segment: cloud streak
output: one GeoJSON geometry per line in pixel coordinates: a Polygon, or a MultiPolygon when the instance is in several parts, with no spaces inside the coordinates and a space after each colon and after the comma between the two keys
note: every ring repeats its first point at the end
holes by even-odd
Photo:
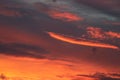
{"type": "Polygon", "coordinates": [[[80,45],[88,46],[95,47],[107,48],[116,49],[120,49],[116,46],[112,45],[98,42],[94,42],[81,40],[77,40],[74,38],[70,38],[72,37],[65,36],[51,32],[48,32],[49,35],[54,38],[58,40],[59,40],[70,43],[80,45]]]}

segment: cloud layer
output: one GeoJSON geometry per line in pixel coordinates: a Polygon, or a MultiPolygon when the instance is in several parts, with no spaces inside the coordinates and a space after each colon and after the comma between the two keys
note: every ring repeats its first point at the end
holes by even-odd
{"type": "Polygon", "coordinates": [[[55,3],[51,0],[25,0],[21,1],[17,0],[1,0],[0,3],[0,72],[5,74],[10,78],[27,80],[31,79],[35,80],[39,79],[44,80],[50,79],[51,80],[105,80],[119,80],[120,65],[119,60],[120,62],[120,54],[119,50],[120,44],[120,28],[119,26],[120,20],[116,12],[119,11],[116,7],[115,13],[111,13],[110,10],[111,7],[115,9],[116,2],[113,1],[114,8],[113,6],[108,5],[109,9],[103,9],[103,7],[107,2],[107,5],[110,1],[106,0],[102,7],[102,1],[97,1],[91,0],[90,4],[89,1],[85,0],[58,0],[55,3]],[[95,73],[99,71],[101,73],[95,73]],[[98,4],[100,5],[95,5],[95,3],[98,4]],[[75,2],[79,1],[79,3],[75,2]],[[113,14],[115,15],[110,15],[113,14]]]}

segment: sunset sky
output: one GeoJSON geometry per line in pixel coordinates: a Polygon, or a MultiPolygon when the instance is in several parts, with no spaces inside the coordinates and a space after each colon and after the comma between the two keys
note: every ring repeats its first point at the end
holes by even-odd
{"type": "Polygon", "coordinates": [[[120,0],[90,0],[92,1],[86,0],[59,0],[53,1],[55,0],[0,0],[0,80],[120,80],[120,14],[120,0]]]}

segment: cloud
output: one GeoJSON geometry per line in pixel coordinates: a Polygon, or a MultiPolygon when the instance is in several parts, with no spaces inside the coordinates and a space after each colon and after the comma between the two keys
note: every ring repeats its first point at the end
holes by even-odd
{"type": "Polygon", "coordinates": [[[120,73],[110,73],[108,74],[114,77],[120,77],[120,73]]]}
{"type": "Polygon", "coordinates": [[[62,41],[74,44],[87,46],[98,47],[106,48],[119,49],[117,46],[112,45],[98,42],[85,41],[80,39],[77,40],[74,38],[62,35],[51,32],[48,32],[49,35],[54,38],[62,41]]]}
{"type": "Polygon", "coordinates": [[[48,15],[53,18],[56,19],[69,22],[74,21],[83,21],[84,19],[83,18],[78,16],[75,14],[69,12],[65,12],[55,11],[51,11],[47,13],[49,14],[48,15]]]}
{"type": "Polygon", "coordinates": [[[7,0],[5,1],[9,1],[7,3],[3,1],[1,1],[0,6],[0,18],[2,16],[6,18],[6,17],[11,18],[19,18],[17,19],[21,18],[25,18],[26,17],[27,18],[32,16],[32,18],[37,15],[38,15],[38,12],[33,9],[30,5],[24,2],[17,1],[11,0],[12,1],[7,0]]]}
{"type": "Polygon", "coordinates": [[[87,35],[93,38],[104,40],[105,39],[111,39],[116,38],[120,39],[120,33],[115,32],[111,31],[105,31],[101,28],[93,27],[87,27],[87,35]]]}
{"type": "Polygon", "coordinates": [[[97,80],[120,80],[120,76],[119,78],[115,77],[112,76],[104,73],[100,73],[98,72],[92,75],[76,75],[79,76],[91,78],[97,80]]]}
{"type": "MultiPolygon", "coordinates": [[[[106,44],[107,44],[107,47],[112,48],[117,48],[111,41],[108,43],[106,43],[108,41],[99,42],[96,40],[91,40],[91,36],[90,39],[86,40],[87,37],[84,38],[84,41],[82,38],[81,40],[77,38],[70,37],[70,35],[75,36],[73,37],[79,36],[80,38],[82,34],[86,32],[86,29],[83,29],[85,23],[85,26],[90,26],[87,22],[80,22],[82,29],[80,29],[76,28],[79,22],[77,24],[75,23],[65,22],[68,20],[69,22],[69,20],[74,22],[75,21],[71,19],[78,17],[81,21],[81,17],[75,14],[65,11],[65,15],[60,11],[56,11],[52,13],[53,8],[49,10],[50,7],[47,5],[37,4],[40,6],[37,6],[39,13],[36,14],[36,11],[36,9],[32,6],[32,10],[34,8],[34,11],[31,11],[31,7],[27,8],[27,7],[24,9],[20,7],[15,10],[17,10],[21,12],[21,15],[27,12],[28,10],[28,14],[35,14],[37,19],[36,20],[32,19],[35,18],[35,16],[33,16],[18,18],[13,19],[13,17],[8,18],[8,16],[1,18],[0,19],[1,20],[0,23],[3,24],[0,28],[0,40],[6,43],[1,43],[1,50],[0,48],[1,54],[11,55],[14,56],[18,56],[39,58],[47,57],[43,55],[47,53],[46,49],[52,51],[52,53],[48,55],[55,60],[56,59],[67,60],[71,61],[76,60],[79,65],[81,59],[84,63],[84,61],[88,61],[91,64],[96,64],[104,66],[105,70],[107,66],[112,67],[118,67],[118,69],[120,65],[119,62],[120,57],[117,51],[118,50],[98,48],[97,49],[95,48],[91,50],[91,47],[100,47],[102,44],[102,47],[106,47],[106,44]],[[73,41],[71,42],[77,41],[77,44],[82,42],[82,44],[83,46],[76,45],[65,43],[63,42],[65,41],[60,41],[52,39],[53,37],[52,38],[44,33],[45,31],[49,31],[58,35],[57,33],[61,33],[59,36],[62,34],[66,34],[61,36],[65,36],[63,37],[68,38],[72,38],[73,41]],[[48,15],[49,11],[51,11],[52,16],[48,15]],[[93,50],[97,52],[94,55],[92,51],[93,50]],[[55,13],[56,16],[57,14],[57,17],[53,18],[55,13]],[[45,46],[45,49],[43,47],[41,46],[45,46]],[[90,47],[85,47],[87,46],[92,46],[90,47]],[[69,36],[66,36],[64,35],[68,35],[69,36]],[[82,23],[83,23],[83,27],[82,24],[82,23]],[[39,50],[40,48],[40,52],[39,50]]],[[[98,22],[99,21],[93,20],[96,21],[94,24],[90,23],[93,25],[99,25],[98,22]]],[[[116,29],[113,25],[112,28],[107,27],[107,28],[112,29],[116,29]]],[[[101,29],[100,31],[100,35],[102,35],[101,31],[103,32],[105,31],[101,29]]],[[[117,40],[113,39],[114,41],[115,42],[119,45],[117,40]]],[[[102,36],[97,36],[97,39],[100,39],[101,37],[102,36]]],[[[116,32],[113,33],[115,33],[113,37],[116,38],[116,32]]],[[[14,11],[15,7],[14,5],[12,10],[14,11]]],[[[96,37],[95,35],[94,33],[92,37],[96,37]]],[[[91,13],[94,15],[94,11],[91,13]]],[[[106,26],[102,26],[102,27],[106,28],[106,26]]],[[[90,31],[94,31],[95,29],[93,30],[88,30],[90,31]]],[[[80,9],[77,10],[81,12],[83,11],[78,10],[80,9]]],[[[89,10],[88,8],[85,10],[89,10]]],[[[97,18],[98,16],[95,15],[97,18]]],[[[99,24],[102,25],[105,25],[103,24],[99,24]]],[[[85,9],[83,8],[82,8],[83,10],[85,9]]],[[[116,69],[117,68],[113,69],[116,70],[116,69]]],[[[46,0],[41,0],[44,1],[46,0]]],[[[65,0],[68,1],[70,0],[65,0]]],[[[90,33],[89,36],[91,35],[90,33]]]]}
{"type": "Polygon", "coordinates": [[[42,59],[40,58],[45,58],[44,55],[45,54],[49,52],[45,50],[45,49],[38,46],[28,45],[29,44],[15,43],[0,43],[0,54],[8,55],[20,57],[27,57],[38,58],[42,59]]]}
{"type": "Polygon", "coordinates": [[[36,9],[41,13],[47,14],[47,15],[53,19],[55,19],[67,22],[79,21],[83,21],[84,19],[85,18],[81,17],[74,13],[72,13],[68,11],[64,11],[53,9],[47,5],[44,4],[39,2],[37,2],[33,4],[36,9]]]}
{"type": "Polygon", "coordinates": [[[17,3],[16,3],[11,0],[11,2],[9,3],[5,3],[4,1],[0,1],[4,3],[0,4],[0,15],[10,17],[19,17],[23,16],[22,12],[20,11],[24,8],[22,6],[24,5],[21,5],[17,3]]]}
{"type": "Polygon", "coordinates": [[[75,0],[75,2],[82,4],[80,3],[90,6],[88,7],[92,7],[98,10],[101,10],[103,12],[114,15],[115,16],[120,16],[119,13],[120,15],[120,9],[119,11],[120,6],[119,3],[120,1],[118,0],[99,0],[101,1],[95,0],[90,0],[92,1],[84,0],[75,0]]]}

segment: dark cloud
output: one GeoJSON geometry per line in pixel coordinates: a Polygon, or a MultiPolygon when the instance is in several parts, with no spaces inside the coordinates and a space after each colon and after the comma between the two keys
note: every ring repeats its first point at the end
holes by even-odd
{"type": "Polygon", "coordinates": [[[120,73],[110,73],[109,75],[116,77],[120,77],[120,73]]]}
{"type": "Polygon", "coordinates": [[[10,17],[20,17],[24,16],[25,12],[24,13],[23,15],[22,11],[24,8],[23,4],[17,3],[19,2],[15,2],[12,0],[10,2],[8,1],[9,2],[3,1],[1,1],[0,6],[0,15],[10,17]]]}
{"type": "Polygon", "coordinates": [[[84,0],[75,0],[78,2],[89,6],[102,11],[106,13],[108,13],[115,16],[119,16],[120,17],[119,13],[120,15],[120,8],[119,10],[120,6],[120,1],[118,0],[90,0],[92,1],[84,0]]]}
{"type": "Polygon", "coordinates": [[[40,46],[35,46],[26,44],[18,43],[0,43],[0,54],[8,55],[20,57],[27,57],[40,58],[45,58],[44,55],[45,54],[49,52],[43,48],[39,47],[40,46]]]}
{"type": "MultiPolygon", "coordinates": [[[[92,75],[76,75],[79,76],[91,78],[98,80],[120,80],[120,76],[119,78],[117,77],[112,76],[104,73],[100,73],[98,72],[92,75]]],[[[119,75],[118,73],[117,75],[119,75]]]]}

